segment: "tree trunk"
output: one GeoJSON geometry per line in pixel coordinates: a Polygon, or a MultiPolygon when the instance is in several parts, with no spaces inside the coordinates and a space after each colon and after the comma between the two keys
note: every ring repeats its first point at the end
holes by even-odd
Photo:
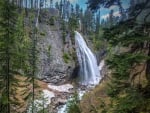
{"type": "Polygon", "coordinates": [[[26,0],[25,3],[25,8],[26,18],[28,15],[28,2],[27,1],[29,0],[26,0]]]}
{"type": "MultiPolygon", "coordinates": [[[[10,87],[10,59],[9,50],[10,38],[9,33],[10,35],[10,31],[8,29],[7,33],[8,31],[7,35],[7,39],[8,43],[6,50],[6,56],[7,54],[6,61],[6,85],[7,99],[7,113],[10,113],[10,93],[9,95],[10,87]]],[[[10,25],[10,20],[9,19],[7,20],[8,24],[8,28],[10,25]]],[[[8,9],[7,8],[8,12],[7,10],[8,14],[8,17],[11,16],[9,14],[10,10],[8,9]]],[[[7,4],[9,4],[8,2],[7,4]]]]}
{"type": "MultiPolygon", "coordinates": [[[[150,59],[148,59],[146,63],[147,63],[146,66],[147,64],[146,69],[146,75],[148,82],[149,86],[150,84],[150,59]]],[[[150,43],[148,46],[148,57],[150,57],[150,43]]]]}

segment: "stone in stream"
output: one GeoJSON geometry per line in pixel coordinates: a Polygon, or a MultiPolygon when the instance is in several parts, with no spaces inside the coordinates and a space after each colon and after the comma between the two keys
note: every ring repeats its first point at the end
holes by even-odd
{"type": "Polygon", "coordinates": [[[68,101],[65,99],[61,99],[59,98],[54,102],[56,106],[63,105],[68,101]]]}

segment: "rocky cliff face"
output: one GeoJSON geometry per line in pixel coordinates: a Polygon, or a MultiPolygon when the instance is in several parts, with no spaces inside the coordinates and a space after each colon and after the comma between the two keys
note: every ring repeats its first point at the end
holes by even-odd
{"type": "MultiPolygon", "coordinates": [[[[63,56],[64,54],[64,50],[65,46],[62,39],[62,33],[60,29],[60,25],[58,21],[54,20],[54,25],[50,25],[49,22],[50,17],[51,19],[51,15],[45,13],[46,15],[40,18],[41,22],[39,25],[39,30],[38,34],[39,34],[37,47],[38,49],[38,60],[37,64],[38,68],[37,70],[37,74],[39,78],[51,83],[57,84],[61,84],[65,82],[66,78],[70,76],[74,67],[74,62],[72,61],[67,62],[69,63],[65,63],[63,56]]],[[[72,48],[71,46],[70,48],[72,48]]]]}

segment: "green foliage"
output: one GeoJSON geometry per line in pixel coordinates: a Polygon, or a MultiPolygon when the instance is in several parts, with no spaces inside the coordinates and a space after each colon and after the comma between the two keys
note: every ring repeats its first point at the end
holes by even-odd
{"type": "Polygon", "coordinates": [[[101,99],[100,107],[101,113],[107,113],[107,110],[105,102],[101,99]]]}
{"type": "Polygon", "coordinates": [[[1,93],[2,94],[0,98],[0,107],[1,105],[0,111],[6,112],[10,112],[10,91],[11,81],[10,83],[11,78],[13,78],[11,71],[16,69],[17,71],[18,67],[19,66],[13,67],[17,63],[19,62],[14,59],[17,57],[17,58],[19,57],[17,49],[19,48],[18,46],[16,47],[15,43],[17,40],[15,36],[15,33],[17,29],[16,25],[17,17],[18,17],[16,11],[16,7],[8,1],[6,0],[4,0],[0,2],[0,49],[1,47],[0,52],[0,65],[0,78],[4,81],[0,83],[2,87],[0,87],[1,93]],[[14,61],[15,60],[15,63],[14,61]]]}
{"type": "MultiPolygon", "coordinates": [[[[148,102],[145,97],[145,94],[141,93],[143,89],[139,89],[139,87],[131,85],[130,76],[131,78],[131,70],[135,69],[134,68],[134,65],[138,65],[142,62],[146,61],[150,58],[144,54],[141,50],[142,46],[141,47],[142,43],[149,41],[149,39],[144,37],[148,37],[147,36],[139,37],[138,36],[136,33],[137,31],[133,31],[129,33],[129,32],[124,26],[124,30],[119,29],[117,25],[117,28],[112,29],[108,31],[109,30],[106,30],[105,35],[106,37],[113,46],[120,44],[124,46],[127,46],[132,45],[133,48],[129,51],[128,52],[120,53],[112,55],[112,57],[107,60],[107,64],[109,65],[109,68],[113,70],[112,73],[112,77],[111,81],[108,85],[107,92],[108,96],[111,97],[111,98],[113,102],[108,110],[109,112],[114,113],[137,113],[140,111],[142,111],[148,108],[144,108],[143,110],[143,106],[145,106],[145,101],[146,103],[148,102]],[[110,35],[114,37],[109,38],[110,35]],[[130,35],[133,33],[134,32],[134,35],[130,35]],[[125,29],[126,33],[124,31],[125,29]]],[[[149,96],[148,99],[150,98],[149,96]]]]}
{"type": "Polygon", "coordinates": [[[61,25],[62,23],[61,27],[62,33],[62,39],[64,44],[65,44],[66,32],[66,25],[65,21],[62,21],[61,25]]]}
{"type": "MultiPolygon", "coordinates": [[[[18,100],[16,99],[14,103],[14,100],[12,98],[14,94],[13,83],[16,83],[17,81],[14,76],[15,75],[17,74],[22,75],[28,75],[31,69],[30,65],[31,67],[32,60],[29,61],[29,60],[31,56],[30,51],[32,47],[33,43],[31,45],[31,37],[29,38],[28,34],[25,28],[24,15],[25,12],[23,11],[18,12],[18,7],[14,4],[8,0],[2,0],[4,1],[0,1],[0,49],[1,56],[0,54],[0,64],[3,64],[1,65],[0,66],[0,81],[2,80],[4,82],[0,82],[0,91],[2,94],[1,96],[0,94],[0,107],[1,105],[0,110],[1,111],[8,113],[10,112],[11,108],[15,109],[14,108],[13,104],[17,103],[18,100]],[[2,89],[1,87],[2,85],[3,87],[2,89]],[[4,92],[5,95],[3,95],[4,92]]],[[[32,23],[29,25],[33,25],[33,17],[30,18],[32,18],[32,23]]],[[[28,98],[28,96],[27,95],[24,99],[28,98]]],[[[33,32],[31,32],[32,37],[33,36],[33,32]]],[[[37,31],[37,29],[34,29],[34,31],[37,31]]],[[[24,90],[23,93],[25,92],[24,90]]]]}
{"type": "Polygon", "coordinates": [[[69,28],[71,32],[74,32],[78,27],[78,22],[75,16],[74,16],[70,18],[69,19],[69,28]]]}
{"type": "MultiPolygon", "coordinates": [[[[48,98],[47,97],[44,97],[44,93],[40,91],[40,92],[38,92],[39,94],[38,97],[35,98],[40,101],[36,101],[34,102],[34,106],[33,107],[31,103],[32,103],[32,100],[30,101],[30,104],[29,104],[28,110],[27,110],[28,112],[32,112],[33,109],[34,109],[34,111],[35,113],[49,113],[49,105],[46,104],[45,102],[47,102],[48,101],[48,98]],[[33,108],[34,107],[34,108],[33,108]]],[[[32,94],[29,95],[32,96],[32,94]]]]}
{"type": "Polygon", "coordinates": [[[44,109],[37,112],[38,113],[49,113],[48,109],[45,109],[44,107],[44,109]]]}
{"type": "Polygon", "coordinates": [[[91,32],[90,36],[89,34],[89,39],[92,41],[93,47],[95,51],[98,51],[106,49],[107,45],[106,41],[102,38],[103,36],[103,32],[104,32],[102,28],[99,28],[97,32],[92,32],[94,33],[91,32]]]}
{"type": "MultiPolygon", "coordinates": [[[[112,75],[109,83],[108,84],[107,90],[107,94],[110,98],[111,102],[109,106],[108,104],[108,109],[104,109],[104,112],[113,113],[148,113],[149,111],[148,107],[150,106],[150,96],[145,96],[147,95],[143,92],[147,92],[147,94],[150,94],[149,89],[149,85],[150,83],[147,83],[146,86],[142,86],[142,82],[136,83],[132,83],[132,81],[134,81],[132,77],[144,76],[144,75],[140,75],[139,73],[132,75],[137,67],[138,66],[142,64],[140,63],[144,63],[147,65],[148,62],[150,57],[149,54],[145,53],[146,48],[149,52],[149,46],[146,46],[145,47],[146,42],[150,46],[150,39],[149,35],[144,31],[148,31],[149,27],[149,23],[144,23],[144,25],[138,24],[136,23],[134,19],[133,20],[129,20],[121,22],[120,22],[116,25],[110,28],[105,28],[103,38],[109,42],[109,45],[112,49],[113,46],[114,48],[117,46],[122,48],[126,47],[128,50],[117,51],[113,53],[112,52],[113,48],[110,52],[112,53],[111,56],[109,52],[109,56],[107,60],[108,67],[112,70],[112,75]],[[146,28],[143,26],[147,26],[146,28]],[[142,29],[145,28],[145,30],[142,29]]],[[[89,1],[94,3],[93,1],[89,0],[89,1]]],[[[145,76],[147,74],[145,71],[145,76]]],[[[140,80],[142,78],[139,78],[139,82],[140,80]]],[[[147,80],[148,82],[148,78],[146,78],[147,80]]]]}
{"type": "Polygon", "coordinates": [[[117,102],[119,103],[116,104],[116,108],[115,106],[114,111],[121,113],[136,112],[137,112],[139,107],[142,105],[143,107],[144,103],[143,105],[145,99],[143,97],[140,92],[136,91],[135,89],[131,89],[129,88],[126,92],[127,94],[125,96],[118,98],[117,102]]]}
{"type": "Polygon", "coordinates": [[[63,30],[62,35],[63,43],[65,44],[66,32],[64,31],[63,30]]]}
{"type": "Polygon", "coordinates": [[[47,35],[43,32],[40,32],[41,37],[42,36],[43,36],[47,35]]]}
{"type": "Polygon", "coordinates": [[[43,108],[36,112],[39,113],[49,113],[48,109],[50,108],[46,107],[45,109],[45,102],[48,101],[48,98],[44,98],[44,94],[42,92],[40,96],[42,97],[38,98],[43,102],[41,104],[36,107],[38,107],[43,108]]]}
{"type": "Polygon", "coordinates": [[[71,59],[69,54],[68,53],[64,53],[63,56],[63,58],[66,64],[67,63],[71,60],[69,59],[71,59]]]}
{"type": "Polygon", "coordinates": [[[100,50],[100,47],[104,46],[103,45],[102,41],[96,41],[94,45],[95,50],[100,50]]]}
{"type": "Polygon", "coordinates": [[[51,45],[48,46],[48,51],[52,50],[51,49],[51,45]]]}
{"type": "Polygon", "coordinates": [[[78,92],[76,92],[71,99],[71,101],[70,99],[68,103],[67,104],[67,113],[81,113],[81,112],[79,104],[79,97],[77,93],[78,92]]]}
{"type": "Polygon", "coordinates": [[[55,17],[51,17],[49,20],[49,24],[53,26],[55,22],[55,17]]]}
{"type": "Polygon", "coordinates": [[[123,22],[121,23],[120,23],[117,25],[111,28],[107,28],[103,29],[105,30],[104,34],[104,38],[108,40],[110,44],[112,44],[114,46],[121,44],[122,46],[126,46],[127,47],[131,44],[135,44],[140,47],[142,43],[144,43],[146,41],[150,41],[150,39],[148,35],[145,35],[144,30],[143,32],[142,26],[139,25],[139,26],[132,22],[123,22]]]}
{"type": "Polygon", "coordinates": [[[14,62],[16,63],[12,66],[15,68],[20,69],[25,73],[26,73],[28,69],[27,68],[29,67],[29,63],[27,59],[29,59],[29,52],[28,50],[30,46],[30,38],[28,37],[26,32],[24,28],[24,12],[23,12],[18,16],[16,24],[16,30],[14,35],[15,39],[16,40],[14,46],[15,44],[14,49],[17,51],[14,51],[15,55],[15,57],[12,62],[14,62]]]}
{"type": "Polygon", "coordinates": [[[47,49],[47,53],[49,58],[50,58],[51,52],[51,45],[49,45],[47,49]]]}
{"type": "MultiPolygon", "coordinates": [[[[108,85],[107,92],[108,96],[111,97],[113,103],[111,103],[110,108],[107,110],[110,111],[112,113],[117,113],[115,112],[122,113],[132,113],[130,112],[138,113],[138,111],[143,111],[143,107],[144,105],[145,107],[145,101],[146,103],[148,102],[147,99],[150,99],[145,97],[145,94],[142,93],[143,89],[139,89],[139,87],[132,86],[129,80],[130,78],[130,71],[135,63],[137,64],[146,60],[146,58],[144,55],[138,54],[129,54],[125,53],[125,54],[118,55],[114,55],[112,59],[108,61],[109,66],[112,70],[113,69],[112,77],[111,81],[108,85]]],[[[144,109],[148,109],[146,108],[144,108],[144,109]]],[[[150,104],[149,102],[148,104],[150,104]]]]}
{"type": "Polygon", "coordinates": [[[102,40],[97,39],[93,38],[93,42],[94,50],[98,51],[104,48],[106,45],[105,46],[106,43],[102,40]]]}

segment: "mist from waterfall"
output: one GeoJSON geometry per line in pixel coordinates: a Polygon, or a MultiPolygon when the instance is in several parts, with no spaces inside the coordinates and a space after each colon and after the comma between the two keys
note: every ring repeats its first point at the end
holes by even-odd
{"type": "Polygon", "coordinates": [[[77,55],[80,68],[79,75],[79,80],[80,84],[85,85],[95,85],[99,83],[100,79],[101,79],[100,74],[97,63],[97,61],[95,56],[92,52],[88,47],[84,39],[79,32],[75,31],[75,43],[77,55]]]}

